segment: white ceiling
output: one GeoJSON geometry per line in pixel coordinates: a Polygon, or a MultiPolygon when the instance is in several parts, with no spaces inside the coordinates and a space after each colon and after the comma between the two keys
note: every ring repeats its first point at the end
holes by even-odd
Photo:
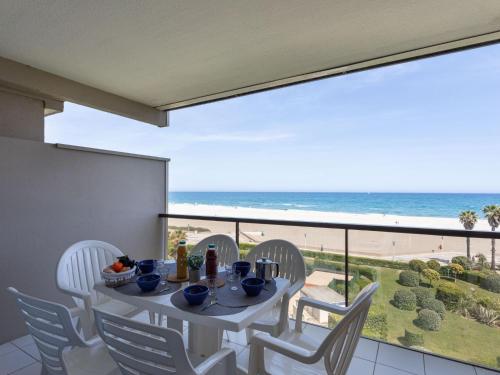
{"type": "Polygon", "coordinates": [[[142,0],[1,0],[0,5],[0,56],[154,107],[164,108],[188,100],[237,89],[332,68],[500,30],[500,0],[271,0],[142,0]]]}

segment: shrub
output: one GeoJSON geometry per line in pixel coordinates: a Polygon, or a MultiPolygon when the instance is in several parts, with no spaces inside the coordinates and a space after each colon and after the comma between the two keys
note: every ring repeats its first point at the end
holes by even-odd
{"type": "Polygon", "coordinates": [[[445,307],[449,310],[454,310],[458,307],[459,301],[466,297],[466,293],[455,284],[448,282],[442,282],[437,288],[436,299],[440,300],[444,303],[445,307]]]}
{"type": "Polygon", "coordinates": [[[415,287],[419,285],[419,275],[417,272],[413,271],[401,271],[399,275],[399,283],[406,286],[415,287]]]}
{"type": "Polygon", "coordinates": [[[444,319],[446,311],[445,306],[443,302],[434,298],[429,298],[431,299],[425,299],[423,300],[421,305],[422,309],[426,309],[431,310],[439,314],[440,318],[444,319]]]}
{"type": "Polygon", "coordinates": [[[406,329],[405,330],[405,334],[404,339],[406,346],[421,346],[425,343],[424,342],[423,334],[418,333],[414,333],[406,329]]]}
{"type": "Polygon", "coordinates": [[[492,273],[481,279],[480,286],[485,289],[496,293],[500,293],[500,275],[494,273],[492,273]]]}
{"type": "Polygon", "coordinates": [[[414,259],[409,262],[409,266],[410,270],[412,270],[416,272],[421,273],[424,269],[428,268],[427,264],[423,261],[418,259],[414,259]]]}
{"type": "Polygon", "coordinates": [[[465,281],[476,285],[480,285],[481,280],[486,277],[487,277],[487,274],[483,272],[474,270],[465,270],[463,273],[458,276],[459,278],[460,279],[465,281]]]}
{"type": "Polygon", "coordinates": [[[358,285],[360,290],[361,290],[368,285],[371,284],[371,280],[365,277],[360,277],[358,281],[357,282],[358,285]]]}
{"type": "MultiPolygon", "coordinates": [[[[344,296],[345,296],[345,285],[344,281],[333,280],[328,286],[332,289],[336,291],[338,293],[344,296]]],[[[349,300],[351,300],[355,298],[355,297],[359,292],[360,291],[359,286],[354,280],[352,280],[348,283],[349,289],[349,300]]]]}
{"type": "Polygon", "coordinates": [[[494,298],[487,296],[483,296],[485,297],[481,297],[477,298],[476,303],[488,309],[496,311],[500,316],[500,299],[498,298],[494,298]]]}
{"type": "Polygon", "coordinates": [[[472,267],[472,262],[465,256],[456,256],[451,259],[451,263],[453,263],[458,264],[462,266],[464,270],[470,270],[472,267]]]}
{"type": "Polygon", "coordinates": [[[416,297],[414,293],[409,290],[403,289],[396,291],[393,298],[393,305],[402,310],[405,310],[412,311],[416,309],[417,303],[416,297]]]}
{"type": "Polygon", "coordinates": [[[428,269],[423,270],[422,274],[425,278],[429,280],[430,284],[433,285],[433,283],[438,281],[440,280],[440,276],[439,272],[436,271],[428,268],[428,269]]]}
{"type": "Polygon", "coordinates": [[[435,260],[429,260],[427,263],[427,267],[431,269],[439,272],[441,266],[439,262],[435,260]]]}
{"type": "MultiPolygon", "coordinates": [[[[318,258],[314,258],[314,267],[316,268],[336,271],[337,272],[345,272],[345,263],[341,262],[332,261],[318,258]]],[[[377,281],[377,270],[371,267],[354,265],[349,264],[349,273],[354,274],[358,274],[364,276],[372,281],[377,281]]]]}
{"type": "Polygon", "coordinates": [[[431,310],[425,309],[421,309],[418,314],[418,318],[415,320],[415,324],[419,327],[425,330],[438,331],[441,327],[441,319],[438,313],[431,310]]]}
{"type": "Polygon", "coordinates": [[[480,305],[475,305],[471,312],[474,317],[478,322],[491,326],[495,326],[496,322],[500,319],[500,315],[494,310],[492,310],[480,305]]]}
{"type": "Polygon", "coordinates": [[[411,291],[415,294],[417,302],[417,306],[421,307],[422,301],[426,299],[433,299],[434,297],[434,293],[433,289],[424,287],[416,287],[411,289],[411,291]]]}
{"type": "Polygon", "coordinates": [[[370,337],[379,339],[383,340],[387,340],[388,333],[388,329],[387,314],[383,308],[383,307],[372,305],[368,313],[368,314],[363,331],[363,334],[370,337]]]}

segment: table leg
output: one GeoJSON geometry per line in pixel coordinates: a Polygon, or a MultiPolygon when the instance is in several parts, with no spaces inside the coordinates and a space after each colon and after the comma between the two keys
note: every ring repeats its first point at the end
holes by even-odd
{"type": "Polygon", "coordinates": [[[221,349],[222,342],[223,330],[218,328],[212,327],[196,324],[189,322],[188,343],[189,349],[194,353],[200,355],[204,357],[208,357],[221,349]]]}

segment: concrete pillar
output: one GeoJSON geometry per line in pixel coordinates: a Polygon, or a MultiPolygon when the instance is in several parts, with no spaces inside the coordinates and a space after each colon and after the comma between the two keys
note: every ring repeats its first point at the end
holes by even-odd
{"type": "Polygon", "coordinates": [[[0,136],[7,137],[18,138],[37,141],[44,142],[44,115],[45,105],[43,100],[25,96],[15,93],[0,90],[0,136]]]}

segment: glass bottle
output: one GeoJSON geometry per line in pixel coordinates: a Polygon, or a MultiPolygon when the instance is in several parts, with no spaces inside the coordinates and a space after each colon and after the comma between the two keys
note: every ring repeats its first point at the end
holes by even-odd
{"type": "Polygon", "coordinates": [[[177,259],[176,263],[177,279],[179,280],[186,279],[187,277],[188,268],[187,255],[187,247],[186,242],[185,240],[181,240],[178,245],[177,248],[177,259]]]}

